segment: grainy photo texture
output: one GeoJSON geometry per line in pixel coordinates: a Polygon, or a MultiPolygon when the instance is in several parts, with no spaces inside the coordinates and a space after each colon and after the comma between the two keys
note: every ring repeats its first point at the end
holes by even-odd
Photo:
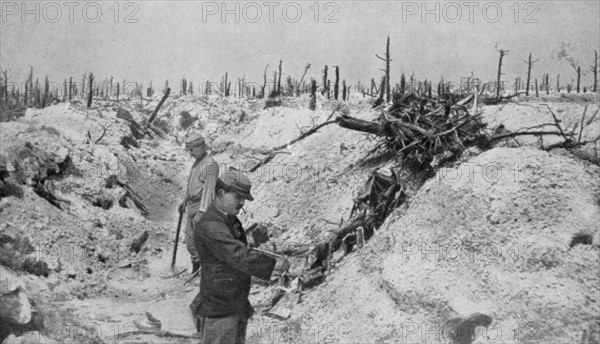
{"type": "Polygon", "coordinates": [[[600,40],[600,3],[595,0],[521,1],[381,0],[330,1],[0,0],[0,344],[192,344],[358,343],[365,344],[600,344],[600,95],[598,87],[600,40]]]}

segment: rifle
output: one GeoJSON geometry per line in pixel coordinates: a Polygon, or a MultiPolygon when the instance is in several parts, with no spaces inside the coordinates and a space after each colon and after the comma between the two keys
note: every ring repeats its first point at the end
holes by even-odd
{"type": "Polygon", "coordinates": [[[180,212],[177,227],[175,241],[174,246],[172,259],[170,269],[171,272],[173,272],[175,268],[176,257],[178,244],[181,227],[183,216],[183,212],[180,212]]]}

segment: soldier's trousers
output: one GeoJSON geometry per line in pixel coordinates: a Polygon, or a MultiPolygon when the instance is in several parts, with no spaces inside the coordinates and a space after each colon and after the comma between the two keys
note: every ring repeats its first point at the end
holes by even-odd
{"type": "Polygon", "coordinates": [[[201,334],[202,344],[245,344],[245,339],[248,321],[246,316],[238,314],[223,318],[211,318],[197,317],[197,331],[201,334]]]}
{"type": "Polygon", "coordinates": [[[193,237],[193,230],[194,232],[193,224],[193,220],[196,216],[201,217],[203,214],[203,212],[197,212],[190,215],[189,213],[187,214],[186,225],[185,237],[186,243],[186,247],[189,253],[192,263],[199,262],[199,253],[194,242],[193,237]]]}

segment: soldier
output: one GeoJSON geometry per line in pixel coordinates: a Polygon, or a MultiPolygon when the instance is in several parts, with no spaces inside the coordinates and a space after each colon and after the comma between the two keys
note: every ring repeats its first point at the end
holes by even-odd
{"type": "Polygon", "coordinates": [[[200,134],[191,134],[185,140],[186,150],[196,159],[191,169],[188,179],[186,193],[184,198],[178,209],[180,213],[187,212],[185,234],[186,246],[191,258],[193,274],[200,268],[199,255],[192,237],[193,229],[193,220],[195,216],[200,216],[206,211],[214,197],[214,192],[219,172],[219,166],[212,157],[207,152],[206,142],[200,134]]]}
{"type": "Polygon", "coordinates": [[[248,299],[251,286],[251,275],[268,281],[274,272],[281,273],[289,270],[289,263],[286,258],[272,256],[249,248],[246,236],[240,220],[236,216],[247,200],[252,201],[251,184],[247,177],[239,171],[230,169],[224,172],[218,180],[214,199],[210,207],[202,217],[194,219],[194,241],[200,253],[202,272],[199,293],[190,306],[195,317],[197,330],[201,335],[203,344],[244,344],[248,319],[254,311],[248,299]]]}

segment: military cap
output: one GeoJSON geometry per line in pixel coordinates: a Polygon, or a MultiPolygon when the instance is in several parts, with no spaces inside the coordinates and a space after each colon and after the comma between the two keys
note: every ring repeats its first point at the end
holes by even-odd
{"type": "Polygon", "coordinates": [[[218,180],[225,189],[229,191],[233,191],[237,193],[247,200],[252,201],[254,200],[251,194],[251,182],[241,171],[231,168],[222,173],[218,180]]]}
{"type": "Polygon", "coordinates": [[[184,142],[186,146],[186,148],[190,149],[199,146],[203,146],[205,145],[205,141],[203,137],[199,134],[198,133],[194,133],[189,135],[184,139],[184,142]]]}

